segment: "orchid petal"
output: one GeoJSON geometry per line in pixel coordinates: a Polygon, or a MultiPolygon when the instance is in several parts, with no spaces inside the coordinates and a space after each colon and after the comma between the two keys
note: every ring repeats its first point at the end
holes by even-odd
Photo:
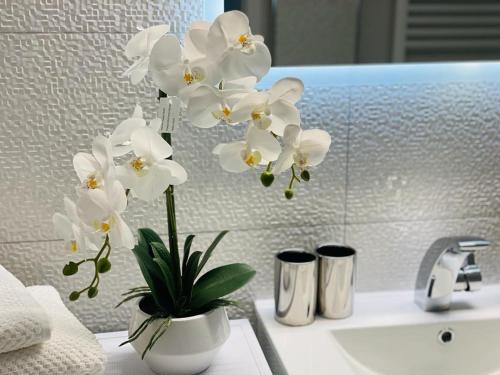
{"type": "Polygon", "coordinates": [[[136,130],[131,136],[132,148],[136,156],[145,158],[150,161],[156,161],[160,159],[164,159],[172,155],[172,147],[158,134],[153,130],[147,127],[136,130]]]}
{"type": "Polygon", "coordinates": [[[294,104],[300,99],[303,93],[304,89],[303,83],[300,79],[289,77],[278,80],[272,87],[269,91],[270,95],[269,103],[272,103],[276,101],[281,99],[294,104]]]}
{"type": "Polygon", "coordinates": [[[114,224],[111,231],[109,233],[110,242],[112,246],[119,247],[123,247],[128,249],[132,249],[135,245],[135,240],[131,230],[127,224],[123,220],[120,215],[116,214],[113,216],[114,224]]]}
{"type": "Polygon", "coordinates": [[[187,179],[187,173],[183,167],[178,163],[174,161],[170,160],[161,160],[156,163],[156,167],[160,170],[165,171],[164,170],[169,172],[169,177],[164,180],[169,182],[167,185],[178,185],[184,183],[187,179]]]}
{"type": "Polygon", "coordinates": [[[301,134],[301,129],[299,125],[293,124],[289,124],[285,129],[283,135],[283,141],[286,146],[297,147],[298,147],[299,143],[299,138],[301,134]]]}
{"type": "Polygon", "coordinates": [[[265,130],[262,130],[256,127],[251,127],[248,132],[247,137],[247,143],[250,149],[255,149],[259,151],[264,161],[273,161],[277,159],[281,151],[281,147],[280,144],[274,136],[265,130]]]}
{"type": "Polygon", "coordinates": [[[220,109],[221,98],[219,97],[214,89],[208,86],[202,85],[195,90],[191,95],[187,105],[187,112],[186,110],[187,117],[193,125],[202,128],[209,128],[218,124],[219,120],[212,114],[220,109]]]}
{"type": "Polygon", "coordinates": [[[170,29],[170,25],[158,25],[143,30],[136,34],[130,39],[125,48],[125,53],[128,58],[132,58],[138,56],[143,57],[147,55],[155,43],[163,34],[167,33],[170,29]]]}
{"type": "Polygon", "coordinates": [[[66,216],[59,213],[55,213],[52,218],[53,224],[57,235],[61,237],[66,241],[68,241],[72,239],[73,232],[72,227],[72,223],[70,219],[66,216]]]}
{"type": "Polygon", "coordinates": [[[277,100],[270,106],[271,110],[271,116],[272,122],[269,130],[279,136],[282,136],[286,125],[291,124],[300,124],[300,113],[296,107],[292,104],[286,101],[282,100],[277,100]]]}
{"type": "Polygon", "coordinates": [[[242,141],[225,144],[225,145],[220,148],[219,159],[220,164],[223,169],[227,171],[235,173],[239,173],[249,169],[250,168],[244,161],[242,157],[242,153],[246,148],[246,143],[242,141]]]}
{"type": "Polygon", "coordinates": [[[91,175],[96,173],[100,169],[100,165],[93,155],[86,153],[80,152],[74,155],[73,161],[73,165],[79,179],[83,182],[91,175]]]}
{"type": "Polygon", "coordinates": [[[152,70],[159,70],[168,69],[174,65],[182,62],[182,56],[180,43],[178,39],[174,34],[168,34],[161,37],[155,44],[151,51],[150,60],[149,65],[152,70]]]}
{"type": "Polygon", "coordinates": [[[142,127],[146,127],[146,121],[142,118],[134,116],[131,118],[129,118],[121,122],[115,129],[111,135],[110,139],[113,149],[113,156],[120,156],[124,155],[132,150],[130,143],[131,136],[134,131],[142,127]]]}
{"type": "Polygon", "coordinates": [[[302,132],[299,148],[299,151],[307,156],[308,165],[315,166],[321,163],[324,159],[329,149],[331,142],[331,138],[329,134],[325,131],[320,129],[313,129],[309,130],[306,130],[302,132]]]}
{"type": "Polygon", "coordinates": [[[267,74],[271,66],[271,55],[266,45],[260,42],[255,42],[255,50],[251,53],[243,53],[236,49],[228,50],[220,64],[220,69],[223,74],[223,78],[226,80],[232,80],[249,76],[255,76],[259,80],[266,74],[267,74]]]}
{"type": "Polygon", "coordinates": [[[294,149],[290,147],[286,148],[285,148],[276,161],[273,166],[272,171],[273,173],[277,175],[288,169],[293,165],[294,161],[294,149]]]}

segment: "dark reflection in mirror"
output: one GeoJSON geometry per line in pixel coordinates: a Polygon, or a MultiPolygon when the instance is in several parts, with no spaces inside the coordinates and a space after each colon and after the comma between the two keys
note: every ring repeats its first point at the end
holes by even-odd
{"type": "Polygon", "coordinates": [[[225,10],[239,9],[249,16],[253,32],[264,36],[273,56],[273,66],[297,65],[315,65],[410,62],[463,61],[500,60],[500,1],[496,0],[225,0],[225,10]]]}

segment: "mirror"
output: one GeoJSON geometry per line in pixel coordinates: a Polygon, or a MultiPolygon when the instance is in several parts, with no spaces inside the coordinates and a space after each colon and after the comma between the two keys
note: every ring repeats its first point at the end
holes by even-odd
{"type": "Polygon", "coordinates": [[[248,15],[253,33],[263,35],[271,51],[274,66],[421,62],[500,60],[500,1],[496,0],[288,0],[225,0],[225,10],[239,9],[248,15]]]}

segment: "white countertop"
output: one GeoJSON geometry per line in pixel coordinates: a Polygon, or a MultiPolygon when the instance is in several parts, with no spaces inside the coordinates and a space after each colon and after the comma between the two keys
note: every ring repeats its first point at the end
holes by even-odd
{"type": "MultiPolygon", "coordinates": [[[[204,375],[272,375],[271,371],[266,361],[252,328],[246,319],[240,320],[231,320],[231,335],[218,354],[210,368],[203,372],[204,375]]],[[[130,344],[119,347],[118,345],[127,339],[127,331],[122,331],[118,332],[102,333],[96,335],[107,357],[107,362],[105,375],[155,375],[140,358],[130,344]]]]}
{"type": "Polygon", "coordinates": [[[317,317],[314,323],[308,326],[294,327],[286,326],[279,323],[274,319],[274,301],[271,299],[255,301],[255,305],[258,319],[259,339],[268,352],[268,357],[274,374],[301,375],[329,375],[333,373],[341,375],[353,373],[343,354],[338,351],[334,337],[331,333],[336,330],[349,328],[414,324],[435,323],[465,320],[498,319],[500,315],[500,286],[496,285],[485,286],[479,291],[472,293],[460,292],[454,293],[451,310],[437,313],[424,312],[413,302],[413,291],[401,291],[362,293],[356,293],[354,307],[354,314],[349,318],[337,320],[333,320],[317,317]]]}

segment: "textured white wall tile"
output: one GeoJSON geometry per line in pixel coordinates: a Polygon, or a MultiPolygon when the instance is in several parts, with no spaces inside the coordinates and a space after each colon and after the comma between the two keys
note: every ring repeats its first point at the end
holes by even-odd
{"type": "Polygon", "coordinates": [[[73,32],[79,33],[98,32],[105,33],[126,32],[135,32],[138,27],[145,27],[166,22],[170,24],[173,31],[178,32],[184,32],[187,26],[194,20],[202,19],[204,0],[111,0],[107,1],[97,0],[47,0],[43,1],[31,0],[2,0],[0,4],[0,32],[25,32],[50,33],[73,32]]]}
{"type": "Polygon", "coordinates": [[[476,260],[482,271],[484,283],[500,283],[500,277],[498,270],[500,263],[500,220],[496,218],[479,218],[477,219],[392,222],[386,223],[352,224],[346,226],[346,242],[358,251],[358,266],[357,289],[361,291],[371,291],[387,289],[413,289],[421,260],[430,246],[436,239],[449,236],[470,235],[477,235],[493,242],[492,246],[483,252],[478,254],[476,260]]]}
{"type": "Polygon", "coordinates": [[[449,83],[445,84],[423,84],[417,85],[352,87],[352,121],[350,133],[347,223],[448,218],[483,217],[494,217],[500,215],[500,152],[500,113],[497,108],[500,97],[500,85],[493,83],[449,83]]]}

